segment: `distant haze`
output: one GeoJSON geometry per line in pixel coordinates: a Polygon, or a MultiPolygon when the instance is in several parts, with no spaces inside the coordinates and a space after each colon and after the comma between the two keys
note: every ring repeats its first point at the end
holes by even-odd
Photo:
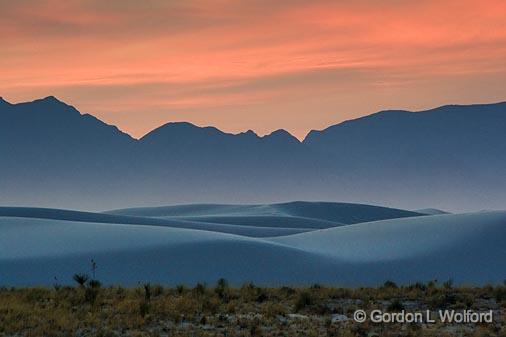
{"type": "Polygon", "coordinates": [[[213,125],[227,132],[240,132],[252,129],[262,136],[282,127],[301,140],[310,129],[318,129],[379,110],[394,108],[421,110],[449,103],[469,104],[501,101],[506,95],[506,2],[501,0],[385,1],[343,0],[288,1],[174,0],[125,1],[121,0],[101,1],[44,1],[0,1],[0,95],[12,102],[30,101],[38,97],[54,95],[73,104],[82,112],[89,112],[138,138],[167,121],[188,121],[200,126],[213,125]]]}
{"type": "Polygon", "coordinates": [[[269,203],[295,200],[356,202],[410,209],[436,208],[451,211],[464,211],[484,209],[503,209],[506,198],[506,102],[482,105],[449,105],[421,112],[396,110],[384,111],[331,126],[321,131],[313,131],[301,142],[285,130],[278,130],[266,136],[259,136],[251,131],[232,135],[213,127],[202,128],[186,122],[165,123],[137,141],[91,115],[81,113],[73,107],[51,96],[31,102],[12,104],[0,98],[0,205],[11,205],[84,209],[107,209],[135,206],[192,203],[269,203]]]}

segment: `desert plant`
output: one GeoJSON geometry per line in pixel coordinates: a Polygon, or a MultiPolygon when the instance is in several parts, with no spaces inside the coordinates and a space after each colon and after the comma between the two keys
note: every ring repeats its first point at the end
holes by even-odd
{"type": "Polygon", "coordinates": [[[153,297],[157,297],[163,294],[164,293],[164,289],[162,285],[158,284],[153,285],[155,286],[151,286],[151,293],[153,297]]]}
{"type": "Polygon", "coordinates": [[[90,277],[86,274],[82,273],[77,273],[73,275],[73,280],[77,283],[78,283],[80,287],[84,287],[89,278],[90,277]]]}
{"type": "Polygon", "coordinates": [[[96,261],[93,259],[91,259],[91,267],[92,273],[94,280],[96,277],[96,271],[98,267],[96,261]]]}
{"type": "Polygon", "coordinates": [[[262,303],[268,300],[269,298],[269,297],[266,290],[263,288],[256,288],[257,292],[256,290],[257,295],[255,301],[258,303],[262,303]]]}
{"type": "Polygon", "coordinates": [[[228,282],[223,278],[222,278],[218,280],[217,285],[214,290],[217,295],[222,299],[223,299],[227,296],[228,292],[228,282]]]}
{"type": "Polygon", "coordinates": [[[139,304],[139,312],[140,316],[144,318],[148,313],[149,315],[150,307],[150,303],[145,301],[141,301],[139,304]]]}
{"type": "Polygon", "coordinates": [[[311,294],[307,291],[304,291],[300,292],[296,300],[295,305],[295,311],[297,311],[297,312],[305,308],[313,303],[313,300],[311,294]]]}
{"type": "Polygon", "coordinates": [[[96,289],[101,287],[101,282],[99,280],[93,279],[91,280],[89,280],[88,285],[90,287],[96,289]]]}
{"type": "Polygon", "coordinates": [[[386,288],[398,288],[397,284],[395,282],[388,280],[384,283],[383,287],[384,286],[386,288]]]}
{"type": "Polygon", "coordinates": [[[183,294],[185,290],[185,286],[181,284],[176,286],[176,290],[179,295],[182,295],[183,294]]]}
{"type": "Polygon", "coordinates": [[[95,279],[90,279],[87,283],[85,290],[84,298],[86,303],[87,302],[94,306],[100,290],[101,284],[101,282],[95,279]]]}
{"type": "Polygon", "coordinates": [[[499,302],[506,301],[506,287],[504,286],[498,286],[494,291],[494,295],[498,303],[499,302]]]}
{"type": "Polygon", "coordinates": [[[193,292],[197,295],[204,295],[206,291],[206,285],[202,283],[197,283],[193,290],[193,292]]]}
{"type": "Polygon", "coordinates": [[[451,279],[449,279],[445,282],[443,283],[443,287],[446,289],[452,289],[453,285],[453,279],[449,278],[451,279]]]}
{"type": "Polygon", "coordinates": [[[403,310],[404,310],[404,306],[400,300],[399,299],[395,299],[395,300],[391,302],[387,309],[388,311],[393,312],[399,312],[403,310]]]}
{"type": "Polygon", "coordinates": [[[98,296],[99,290],[99,288],[95,288],[88,286],[85,290],[85,301],[91,304],[92,305],[94,305],[98,296]]]}
{"type": "Polygon", "coordinates": [[[56,292],[58,292],[61,288],[61,284],[59,282],[57,277],[55,275],[54,280],[53,287],[56,292]]]}
{"type": "Polygon", "coordinates": [[[144,287],[144,298],[146,302],[150,302],[151,298],[151,287],[150,283],[145,283],[143,287],[144,287]]]}

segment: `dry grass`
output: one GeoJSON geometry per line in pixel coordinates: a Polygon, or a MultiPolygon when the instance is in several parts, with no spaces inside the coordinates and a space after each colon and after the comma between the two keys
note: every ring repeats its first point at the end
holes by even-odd
{"type": "Polygon", "coordinates": [[[200,285],[193,288],[178,287],[170,288],[154,285],[144,286],[137,288],[108,287],[97,288],[96,298],[92,301],[87,294],[88,287],[27,288],[23,289],[0,288],[0,336],[474,336],[505,336],[506,289],[504,285],[492,287],[454,287],[450,284],[442,285],[434,283],[400,287],[390,283],[378,288],[345,289],[316,286],[305,288],[263,288],[250,284],[231,289],[223,279],[218,285],[211,287],[200,285]],[[450,309],[494,310],[494,323],[481,325],[467,324],[452,325],[390,324],[357,323],[352,320],[355,309],[371,310],[375,308],[396,311],[404,309],[408,311],[450,309]],[[332,321],[336,314],[346,315],[350,320],[340,322],[332,321]]]}

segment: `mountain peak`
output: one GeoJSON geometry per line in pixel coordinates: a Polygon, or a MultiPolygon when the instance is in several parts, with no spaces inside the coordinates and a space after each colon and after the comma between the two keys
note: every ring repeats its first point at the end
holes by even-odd
{"type": "Polygon", "coordinates": [[[273,140],[282,141],[293,143],[300,143],[300,141],[295,137],[287,131],[283,129],[279,129],[274,131],[268,135],[264,136],[265,139],[269,139],[273,140]]]}
{"type": "Polygon", "coordinates": [[[10,105],[8,106],[13,105],[7,101],[2,97],[0,95],[0,106],[5,105],[10,105]]]}
{"type": "Polygon", "coordinates": [[[177,122],[168,122],[158,128],[162,128],[181,129],[195,129],[199,128],[199,127],[189,122],[179,122],[175,121],[177,122]]]}
{"type": "Polygon", "coordinates": [[[164,139],[164,141],[181,141],[185,139],[201,139],[210,136],[214,136],[223,134],[221,131],[213,127],[200,127],[189,122],[169,122],[155,129],[147,134],[141,138],[141,141],[148,142],[155,142],[164,139]]]}
{"type": "Polygon", "coordinates": [[[62,104],[67,105],[67,104],[58,99],[54,96],[48,96],[43,98],[35,100],[34,102],[39,102],[49,104],[62,104]]]}
{"type": "Polygon", "coordinates": [[[246,136],[253,137],[257,138],[258,136],[254,131],[250,129],[250,130],[245,131],[247,132],[242,132],[236,135],[239,136],[243,135],[246,136]]]}

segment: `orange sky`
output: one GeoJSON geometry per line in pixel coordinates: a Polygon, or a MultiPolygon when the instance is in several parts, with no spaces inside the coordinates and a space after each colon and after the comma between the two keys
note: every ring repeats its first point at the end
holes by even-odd
{"type": "Polygon", "coordinates": [[[236,132],[252,129],[262,135],[282,127],[302,138],[311,129],[319,129],[341,121],[388,108],[423,109],[449,103],[480,103],[506,100],[506,0],[477,1],[339,0],[330,1],[273,0],[184,0],[116,0],[16,1],[0,0],[0,95],[12,103],[53,95],[137,137],[168,121],[188,121],[201,125],[214,125],[225,131],[236,132]]]}

